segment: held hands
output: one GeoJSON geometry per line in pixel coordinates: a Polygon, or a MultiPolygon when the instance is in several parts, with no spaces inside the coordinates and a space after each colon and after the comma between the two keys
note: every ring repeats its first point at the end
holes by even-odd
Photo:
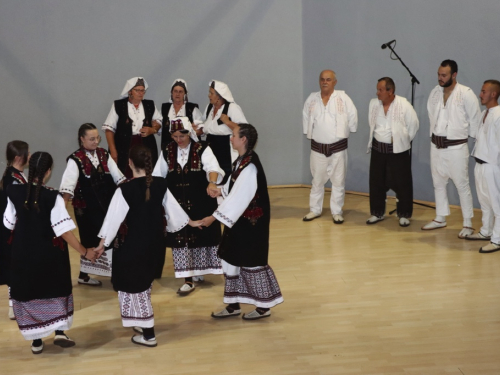
{"type": "Polygon", "coordinates": [[[84,258],[91,261],[93,263],[95,263],[95,261],[98,257],[96,252],[95,251],[94,252],[95,248],[86,248],[86,251],[84,255],[84,258]]]}
{"type": "Polygon", "coordinates": [[[94,251],[96,254],[96,259],[99,259],[103,253],[105,249],[104,248],[104,243],[105,239],[103,237],[100,242],[98,246],[98,247],[95,248],[94,251]]]}
{"type": "Polygon", "coordinates": [[[201,230],[203,229],[201,224],[201,220],[198,220],[194,221],[190,219],[188,224],[192,227],[197,227],[201,230]]]}
{"type": "Polygon", "coordinates": [[[217,188],[215,184],[212,184],[210,183],[207,188],[207,194],[211,196],[213,198],[215,198],[222,195],[221,190],[221,188],[217,188]]]}
{"type": "Polygon", "coordinates": [[[207,227],[211,225],[215,220],[215,217],[213,216],[208,216],[200,220],[201,225],[207,227]]]}
{"type": "Polygon", "coordinates": [[[220,189],[217,188],[216,184],[212,183],[209,183],[206,190],[207,191],[207,195],[211,196],[213,198],[219,195],[220,195],[220,189]]]}

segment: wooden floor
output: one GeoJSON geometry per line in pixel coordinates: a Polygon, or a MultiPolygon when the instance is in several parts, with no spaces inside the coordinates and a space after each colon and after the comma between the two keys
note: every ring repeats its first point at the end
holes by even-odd
{"type": "MultiPolygon", "coordinates": [[[[479,254],[478,249],[484,242],[463,241],[457,238],[461,225],[461,211],[453,209],[446,228],[428,232],[421,231],[420,227],[434,216],[434,209],[416,206],[410,228],[400,228],[394,216],[372,226],[365,225],[369,210],[367,197],[347,194],[344,225],[334,225],[326,207],[322,217],[312,222],[302,222],[301,218],[307,212],[309,190],[305,188],[270,189],[272,204],[271,243],[270,262],[281,286],[285,302],[273,309],[271,318],[249,323],[238,317],[220,321],[210,318],[210,312],[222,308],[223,276],[211,276],[188,297],[178,297],[175,292],[182,282],[173,278],[172,255],[168,254],[163,279],[154,282],[153,298],[158,348],[139,347],[131,343],[132,330],[121,327],[117,297],[107,278],[100,278],[105,286],[96,289],[76,285],[79,258],[72,251],[75,309],[74,326],[68,333],[78,344],[65,350],[52,344],[52,338],[44,339],[45,349],[39,357],[31,354],[29,342],[23,340],[15,322],[7,319],[7,288],[0,286],[0,374],[261,374],[446,374],[467,375],[500,374],[500,253],[479,254]]],[[[480,228],[480,211],[473,220],[475,229],[480,228]]],[[[388,210],[394,209],[394,200],[389,199],[388,210]]],[[[252,306],[243,306],[244,311],[252,310],[252,306]]]]}

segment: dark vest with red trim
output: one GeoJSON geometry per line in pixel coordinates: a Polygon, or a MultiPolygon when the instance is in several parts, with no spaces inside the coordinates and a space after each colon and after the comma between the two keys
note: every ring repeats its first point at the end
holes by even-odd
{"type": "MultiPolygon", "coordinates": [[[[161,149],[164,150],[167,145],[172,141],[173,141],[170,132],[170,120],[168,116],[171,107],[174,103],[168,102],[162,104],[161,111],[163,117],[162,126],[161,145],[161,149]]],[[[193,123],[193,112],[195,108],[199,108],[198,104],[190,102],[185,102],[185,113],[191,123],[193,123]]]]}
{"type": "Polygon", "coordinates": [[[104,148],[97,148],[95,151],[99,161],[99,165],[96,169],[86,154],[85,150],[81,148],[69,156],[68,159],[72,159],[77,164],[79,172],[79,176],[77,184],[75,188],[72,204],[75,209],[75,213],[79,209],[99,209],[105,213],[107,210],[112,197],[116,188],[116,186],[110,173],[108,166],[109,153],[104,148]]]}
{"type": "MultiPolygon", "coordinates": [[[[191,142],[187,164],[183,167],[177,162],[178,146],[176,142],[170,142],[162,154],[169,167],[169,170],[166,178],[169,189],[180,205],[192,220],[199,220],[212,214],[217,209],[217,200],[209,196],[206,191],[208,184],[206,172],[203,169],[202,160],[202,156],[207,147],[206,142],[191,142]]],[[[187,225],[179,231],[174,233],[169,233],[167,237],[167,246],[177,248],[186,246],[190,248],[201,247],[215,246],[219,244],[221,236],[221,232],[220,225],[212,225],[202,230],[187,225]]]]}
{"type": "MultiPolygon", "coordinates": [[[[254,164],[257,169],[257,190],[252,200],[247,208],[231,229],[225,226],[219,250],[219,257],[232,265],[242,267],[251,267],[264,266],[268,264],[269,239],[270,213],[270,203],[266,177],[258,155],[252,151],[249,155],[245,156],[238,167],[232,172],[229,188],[229,192],[242,171],[251,164],[254,164]]],[[[233,165],[233,170],[236,165],[236,161],[233,165]]]]}

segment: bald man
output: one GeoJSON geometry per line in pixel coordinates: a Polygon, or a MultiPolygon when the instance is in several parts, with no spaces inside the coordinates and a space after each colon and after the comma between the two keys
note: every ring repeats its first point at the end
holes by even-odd
{"type": "Polygon", "coordinates": [[[482,213],[482,226],[479,232],[466,237],[467,240],[483,240],[490,241],[489,244],[480,248],[479,252],[484,253],[488,253],[495,252],[500,250],[500,108],[498,104],[498,98],[500,94],[500,82],[496,80],[488,80],[483,83],[480,95],[481,104],[487,108],[482,112],[476,137],[476,142],[472,154],[476,162],[474,172],[477,194],[482,213]]]}
{"type": "Polygon", "coordinates": [[[345,192],[345,181],[347,166],[347,142],[350,132],[357,132],[357,111],[350,97],[343,91],[335,90],[337,80],[335,72],[331,70],[323,70],[319,78],[320,91],[310,94],[304,105],[303,112],[303,131],[311,142],[310,164],[311,172],[313,177],[310,195],[310,212],[304,216],[303,221],[310,221],[322,215],[324,192],[324,184],[330,179],[332,186],[330,208],[334,224],[342,224],[344,221],[342,208],[344,204],[345,192]]]}

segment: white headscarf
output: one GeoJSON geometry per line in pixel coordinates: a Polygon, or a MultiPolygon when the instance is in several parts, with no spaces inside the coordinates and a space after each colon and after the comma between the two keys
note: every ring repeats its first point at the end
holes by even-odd
{"type": "MultiPolygon", "coordinates": [[[[186,100],[187,94],[187,90],[188,90],[186,81],[181,78],[176,78],[178,79],[175,79],[171,87],[171,92],[177,82],[182,82],[184,84],[186,92],[184,96],[184,102],[188,101],[186,100]]],[[[172,102],[172,100],[170,97],[169,102],[172,102]]]]}
{"type": "Polygon", "coordinates": [[[215,80],[213,80],[209,82],[209,86],[211,87],[213,82],[215,83],[214,88],[221,97],[228,102],[234,102],[234,99],[231,92],[226,84],[223,82],[215,80]]]}
{"type": "Polygon", "coordinates": [[[136,87],[137,81],[140,79],[144,80],[144,87],[147,91],[148,87],[148,85],[146,81],[143,77],[135,77],[128,80],[127,81],[123,89],[120,97],[123,98],[125,98],[129,96],[129,92],[132,88],[136,87]]]}
{"type": "Polygon", "coordinates": [[[182,130],[186,130],[188,131],[191,138],[192,139],[196,142],[198,142],[198,138],[195,131],[192,126],[191,122],[190,122],[188,117],[177,117],[173,119],[172,118],[170,126],[171,132],[172,133],[176,132],[174,131],[182,130]],[[174,122],[175,121],[181,121],[182,123],[182,129],[180,129],[176,126],[174,127],[175,129],[176,130],[172,131],[172,122],[174,122]]]}

